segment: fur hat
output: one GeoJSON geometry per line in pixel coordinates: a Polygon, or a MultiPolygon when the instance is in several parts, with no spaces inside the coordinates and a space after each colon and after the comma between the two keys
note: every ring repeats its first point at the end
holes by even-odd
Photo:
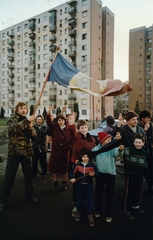
{"type": "Polygon", "coordinates": [[[105,141],[108,137],[111,137],[111,135],[105,132],[99,132],[98,135],[99,140],[101,143],[105,141]]]}
{"type": "Polygon", "coordinates": [[[125,116],[125,120],[127,121],[134,117],[138,117],[138,115],[133,111],[129,111],[125,116]]]}

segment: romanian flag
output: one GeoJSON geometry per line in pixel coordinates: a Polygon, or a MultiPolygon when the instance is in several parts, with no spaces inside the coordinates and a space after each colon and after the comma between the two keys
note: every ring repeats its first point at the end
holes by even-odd
{"type": "Polygon", "coordinates": [[[57,82],[58,84],[71,89],[88,93],[97,97],[108,96],[115,96],[123,94],[128,92],[132,90],[132,88],[129,84],[128,82],[121,82],[120,80],[116,79],[117,80],[112,79],[102,80],[97,80],[89,78],[89,77],[81,72],[76,68],[69,62],[58,52],[53,63],[52,64],[50,68],[50,71],[48,75],[48,81],[57,82]],[[89,89],[84,89],[77,85],[78,84],[78,80],[83,78],[87,78],[91,80],[91,81],[95,81],[96,85],[98,83],[97,87],[98,85],[97,91],[92,91],[89,89]]]}

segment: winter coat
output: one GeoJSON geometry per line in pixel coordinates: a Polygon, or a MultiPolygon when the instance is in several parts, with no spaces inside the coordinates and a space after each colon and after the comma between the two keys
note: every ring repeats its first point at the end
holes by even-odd
{"type": "Polygon", "coordinates": [[[79,132],[76,132],[76,134],[74,140],[73,147],[73,151],[71,160],[74,164],[76,160],[79,160],[80,156],[80,150],[84,148],[85,148],[90,151],[91,149],[95,147],[96,143],[95,144],[95,140],[88,132],[86,138],[79,132]]]}
{"type": "Polygon", "coordinates": [[[29,122],[27,118],[17,114],[15,115],[7,121],[8,133],[9,140],[8,145],[8,154],[9,156],[18,155],[24,156],[27,158],[32,157],[33,155],[33,150],[31,140],[32,139],[36,137],[36,132],[34,128],[33,126],[33,128],[29,130],[28,128],[29,122]]]}
{"type": "Polygon", "coordinates": [[[42,151],[40,152],[45,152],[47,151],[46,142],[46,135],[51,136],[51,135],[50,131],[48,127],[44,125],[39,126],[36,124],[35,123],[34,127],[36,131],[37,135],[37,136],[33,141],[33,147],[34,151],[37,150],[42,151]]]}
{"type": "Polygon", "coordinates": [[[58,124],[59,123],[53,123],[51,120],[50,115],[47,115],[47,124],[50,130],[52,138],[52,148],[50,158],[49,160],[48,171],[55,174],[57,173],[62,174],[66,173],[68,170],[69,161],[68,156],[68,151],[70,150],[72,142],[74,138],[76,129],[75,125],[69,126],[71,125],[66,125],[66,126],[62,131],[61,129],[58,124]]]}

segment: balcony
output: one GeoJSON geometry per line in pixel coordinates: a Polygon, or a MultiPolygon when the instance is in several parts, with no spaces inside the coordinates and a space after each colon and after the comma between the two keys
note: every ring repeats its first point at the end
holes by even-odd
{"type": "Polygon", "coordinates": [[[57,89],[57,86],[55,85],[51,85],[50,87],[49,85],[49,90],[52,91],[57,89]]]}
{"type": "Polygon", "coordinates": [[[9,83],[9,86],[13,87],[14,85],[14,81],[9,81],[8,85],[9,83]]]}
{"type": "Polygon", "coordinates": [[[29,67],[29,74],[34,74],[35,72],[35,67],[29,67]]]}
{"type": "Polygon", "coordinates": [[[57,10],[55,9],[50,11],[49,21],[51,24],[52,20],[53,20],[57,18],[56,14],[57,10]]]}
{"type": "Polygon", "coordinates": [[[35,59],[31,59],[33,60],[29,60],[29,66],[32,65],[36,64],[35,63],[35,59]]]}
{"type": "Polygon", "coordinates": [[[33,49],[29,51],[29,56],[34,55],[36,54],[36,50],[34,49],[33,49]]]}
{"type": "Polygon", "coordinates": [[[29,89],[30,92],[35,92],[36,91],[36,87],[34,86],[30,86],[29,89]]]}
{"type": "Polygon", "coordinates": [[[14,92],[9,92],[8,94],[8,98],[10,101],[14,100],[14,92]]]}
{"type": "Polygon", "coordinates": [[[56,95],[51,95],[50,93],[49,98],[49,100],[56,100],[56,95]]]}
{"type": "Polygon", "coordinates": [[[75,101],[76,101],[76,94],[72,93],[73,94],[68,94],[68,100],[75,101]]]}
{"type": "Polygon", "coordinates": [[[33,47],[34,50],[35,48],[35,42],[30,42],[29,45],[29,47],[33,47]]]}
{"type": "Polygon", "coordinates": [[[35,83],[36,81],[36,77],[34,76],[29,76],[29,83],[35,83]]]}
{"type": "Polygon", "coordinates": [[[35,96],[31,96],[30,95],[29,100],[36,100],[36,97],[35,96]]]}
{"type": "Polygon", "coordinates": [[[14,65],[12,64],[8,64],[8,67],[10,70],[14,70],[14,65]]]}
{"type": "Polygon", "coordinates": [[[35,23],[36,22],[30,22],[29,24],[29,28],[31,31],[35,31],[36,26],[35,23]]]}
{"type": "Polygon", "coordinates": [[[8,48],[8,53],[14,53],[14,48],[8,48]]]}
{"type": "Polygon", "coordinates": [[[12,56],[10,55],[7,56],[7,58],[10,62],[14,62],[14,53],[12,56]]]}
{"type": "Polygon", "coordinates": [[[8,32],[8,36],[11,38],[14,38],[14,32],[10,32],[9,34],[8,32]]]}
{"type": "Polygon", "coordinates": [[[68,25],[72,27],[76,26],[77,20],[75,17],[72,18],[68,20],[68,25]]]}
{"type": "Polygon", "coordinates": [[[68,104],[68,108],[72,110],[74,109],[74,104],[72,103],[73,104],[68,104]]]}
{"type": "Polygon", "coordinates": [[[76,6],[72,6],[74,7],[70,7],[68,11],[68,13],[72,16],[76,14],[77,13],[77,9],[76,6]]]}
{"type": "Polygon", "coordinates": [[[56,35],[52,35],[49,40],[51,41],[49,42],[55,43],[57,38],[56,39],[56,35]]]}
{"type": "Polygon", "coordinates": [[[52,25],[50,26],[49,27],[49,31],[52,32],[56,32],[57,28],[56,25],[52,25]]]}
{"type": "Polygon", "coordinates": [[[49,45],[49,50],[52,52],[56,52],[57,46],[55,45],[51,45],[50,47],[49,45]]]}
{"type": "Polygon", "coordinates": [[[32,106],[30,105],[35,105],[36,103],[36,101],[34,100],[29,100],[29,105],[32,106]]]}
{"type": "Polygon", "coordinates": [[[69,51],[68,54],[69,57],[73,57],[76,56],[76,50],[71,50],[73,51],[69,51]]]}
{"type": "Polygon", "coordinates": [[[34,33],[29,33],[29,38],[33,40],[35,39],[35,35],[37,34],[34,33]]]}
{"type": "Polygon", "coordinates": [[[9,73],[8,75],[10,78],[14,78],[14,73],[10,72],[12,73],[9,73]]]}
{"type": "Polygon", "coordinates": [[[72,29],[74,28],[70,29],[69,30],[68,32],[69,36],[75,36],[76,34],[76,29],[72,29]]]}
{"type": "Polygon", "coordinates": [[[9,39],[8,44],[9,45],[12,47],[14,46],[14,41],[11,39],[9,39]]]}
{"type": "Polygon", "coordinates": [[[54,55],[50,55],[52,56],[49,56],[49,60],[52,61],[53,61],[55,56],[54,55]]]}
{"type": "Polygon", "coordinates": [[[72,45],[76,46],[77,42],[76,43],[76,39],[72,39],[72,40],[68,42],[68,46],[72,46],[72,45]]]}

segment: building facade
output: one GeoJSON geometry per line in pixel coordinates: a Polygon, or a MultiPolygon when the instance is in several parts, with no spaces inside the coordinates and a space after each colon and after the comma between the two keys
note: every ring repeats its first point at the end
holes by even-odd
{"type": "Polygon", "coordinates": [[[137,102],[140,108],[140,110],[148,109],[152,114],[153,110],[153,95],[152,91],[153,87],[153,24],[152,26],[148,28],[144,27],[146,26],[130,30],[129,37],[129,81],[133,88],[133,89],[129,94],[129,110],[134,110],[136,103],[137,102]]]}
{"type": "MultiPolygon", "coordinates": [[[[86,75],[94,79],[106,79],[113,78],[114,52],[114,14],[106,7],[103,8],[101,0],[78,0],[76,1],[69,1],[63,4],[17,24],[5,29],[0,32],[0,107],[4,108],[6,117],[13,113],[14,106],[20,101],[25,101],[29,106],[35,106],[39,97],[50,66],[54,59],[56,51],[56,47],[60,46],[60,53],[77,68],[86,75]]],[[[78,103],[80,115],[80,118],[92,120],[98,120],[102,118],[102,113],[113,114],[113,97],[107,97],[103,98],[99,97],[94,97],[89,94],[75,91],[63,87],[53,82],[47,82],[44,91],[37,109],[36,114],[42,114],[44,109],[53,104],[55,105],[55,109],[59,107],[67,106],[67,113],[73,111],[74,103],[78,103]]],[[[82,87],[97,91],[97,86],[90,80],[84,78],[79,81],[78,85],[82,87]]]]}

